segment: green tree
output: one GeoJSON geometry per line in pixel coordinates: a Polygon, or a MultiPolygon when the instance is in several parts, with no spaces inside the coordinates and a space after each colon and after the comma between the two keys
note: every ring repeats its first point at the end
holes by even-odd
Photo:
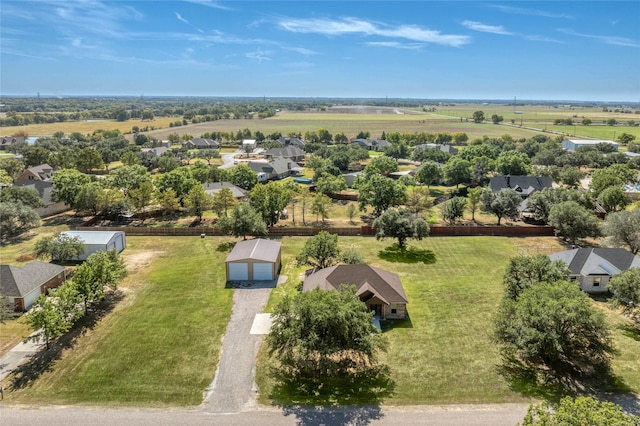
{"type": "Polygon", "coordinates": [[[467,199],[464,197],[454,197],[444,202],[441,206],[441,215],[443,219],[446,222],[451,225],[455,224],[456,221],[463,218],[464,213],[467,203],[467,199]]]}
{"type": "Polygon", "coordinates": [[[621,187],[617,187],[613,186],[605,188],[598,196],[597,200],[604,209],[608,212],[616,212],[621,210],[625,208],[629,202],[627,198],[624,189],[621,187]]]}
{"type": "Polygon", "coordinates": [[[473,119],[474,123],[482,123],[485,119],[485,115],[483,111],[478,110],[473,113],[473,119]]]}
{"type": "Polygon", "coordinates": [[[192,175],[189,167],[180,167],[162,175],[156,180],[156,187],[158,191],[163,192],[169,189],[172,189],[180,200],[182,205],[186,196],[193,187],[200,186],[199,182],[194,179],[192,175]]]}
{"type": "Polygon", "coordinates": [[[584,173],[577,167],[574,167],[569,165],[565,165],[561,170],[559,176],[559,180],[567,186],[571,188],[576,188],[580,185],[580,180],[584,177],[584,173]]]}
{"type": "Polygon", "coordinates": [[[162,209],[164,215],[177,211],[180,207],[180,201],[173,189],[168,189],[162,192],[156,191],[155,197],[158,203],[162,209]]]}
{"type": "Polygon", "coordinates": [[[30,167],[39,165],[49,163],[52,155],[52,152],[48,149],[44,147],[40,146],[28,146],[23,152],[23,161],[30,167]]]}
{"type": "Polygon", "coordinates": [[[444,166],[443,169],[443,173],[445,180],[452,184],[456,184],[456,189],[462,183],[469,183],[471,178],[471,163],[457,156],[453,156],[444,166]]]}
{"type": "Polygon", "coordinates": [[[516,360],[530,367],[548,369],[549,373],[562,376],[568,373],[589,376],[606,371],[609,364],[609,358],[613,351],[610,334],[605,322],[604,314],[593,306],[588,296],[574,283],[563,281],[552,283],[539,283],[522,291],[515,301],[509,298],[503,298],[495,322],[495,340],[502,345],[501,351],[505,360],[510,361],[516,360]]]}
{"type": "Polygon", "coordinates": [[[518,213],[518,208],[522,200],[519,194],[512,189],[508,188],[502,189],[496,193],[492,192],[488,187],[482,192],[482,209],[497,216],[499,226],[503,217],[515,217],[518,213]]]}
{"type": "Polygon", "coordinates": [[[90,183],[91,179],[89,176],[74,169],[63,169],[56,171],[52,178],[53,185],[52,196],[55,201],[61,201],[74,208],[77,194],[79,193],[82,187],[90,183]]]}
{"type": "Polygon", "coordinates": [[[197,216],[198,222],[202,221],[202,216],[205,211],[211,209],[213,204],[213,200],[211,196],[206,193],[201,185],[196,185],[190,190],[184,200],[185,206],[191,215],[197,216]]]}
{"type": "Polygon", "coordinates": [[[78,257],[86,251],[83,241],[77,236],[71,236],[67,234],[59,233],[53,236],[42,237],[35,244],[33,253],[34,257],[41,259],[50,259],[55,262],[63,263],[78,257]]]}
{"type": "Polygon", "coordinates": [[[286,208],[292,196],[291,191],[284,185],[278,182],[270,182],[264,185],[257,185],[250,191],[250,204],[262,217],[268,228],[272,227],[278,222],[282,213],[286,208]]]}
{"type": "Polygon", "coordinates": [[[548,223],[550,210],[553,206],[566,201],[574,201],[585,207],[592,208],[592,202],[586,194],[578,190],[562,188],[545,188],[540,191],[536,191],[527,198],[527,209],[533,212],[537,220],[548,223]]]}
{"type": "Polygon", "coordinates": [[[635,255],[640,251],[640,208],[616,212],[608,215],[604,224],[604,235],[608,236],[607,242],[612,245],[617,246],[624,245],[628,246],[629,250],[635,255]]]}
{"type": "Polygon", "coordinates": [[[37,190],[33,188],[23,187],[17,187],[8,187],[0,190],[0,202],[10,202],[15,203],[20,202],[24,205],[33,208],[43,207],[44,205],[37,190]]]}
{"type": "Polygon", "coordinates": [[[407,188],[406,195],[406,205],[409,211],[416,216],[420,215],[423,211],[427,211],[433,207],[433,200],[430,196],[430,191],[426,188],[418,186],[411,186],[407,188]]]}
{"type": "Polygon", "coordinates": [[[398,183],[392,179],[379,175],[373,175],[372,177],[358,184],[358,200],[361,211],[365,211],[367,205],[372,206],[374,210],[374,215],[378,216],[390,207],[401,205],[405,202],[406,198],[405,189],[404,185],[398,183]]]}
{"type": "Polygon", "coordinates": [[[129,196],[130,191],[139,188],[144,182],[151,182],[151,176],[147,169],[141,165],[135,164],[137,165],[123,166],[112,170],[109,175],[111,179],[111,187],[122,190],[125,196],[129,196]]]}
{"type": "Polygon", "coordinates": [[[340,251],[338,244],[338,235],[329,233],[325,231],[322,231],[307,240],[302,250],[296,258],[299,265],[308,265],[314,268],[322,269],[333,265],[339,260],[340,251]]]}
{"type": "Polygon", "coordinates": [[[258,179],[256,174],[248,165],[241,164],[231,169],[230,176],[230,181],[235,185],[246,190],[250,190],[258,184],[258,179]]]}
{"type": "Polygon", "coordinates": [[[138,164],[141,162],[137,155],[132,151],[125,151],[120,158],[120,161],[126,166],[132,166],[138,164]]]}
{"type": "Polygon", "coordinates": [[[40,222],[40,218],[35,210],[19,201],[13,202],[0,202],[0,239],[5,241],[9,238],[19,234],[27,230],[39,226],[40,222]]]}
{"type": "Polygon", "coordinates": [[[554,282],[568,279],[570,272],[567,268],[565,263],[559,260],[553,262],[547,255],[541,254],[530,256],[522,256],[512,257],[510,260],[503,277],[503,282],[505,286],[505,297],[515,300],[523,290],[541,282],[554,282]]]}
{"type": "Polygon", "coordinates": [[[165,153],[159,157],[157,164],[160,172],[164,173],[172,171],[180,167],[181,163],[177,158],[170,154],[165,153]]]}
{"type": "Polygon", "coordinates": [[[83,313],[77,310],[76,306],[80,301],[78,294],[71,282],[67,282],[59,286],[54,295],[41,294],[36,300],[26,317],[26,321],[34,332],[39,330],[39,333],[30,335],[29,339],[37,339],[44,337],[47,349],[50,347],[50,342],[69,331],[77,319],[83,313]]]}
{"type": "Polygon", "coordinates": [[[25,164],[21,160],[14,158],[0,158],[0,169],[4,170],[11,177],[13,181],[20,175],[25,168],[25,164]]]}
{"type": "Polygon", "coordinates": [[[475,221],[475,213],[478,209],[480,205],[482,196],[483,188],[478,186],[473,188],[468,189],[467,194],[467,205],[469,210],[472,214],[472,220],[475,221]]]}
{"type": "Polygon", "coordinates": [[[353,203],[349,203],[347,206],[346,211],[347,216],[351,224],[352,222],[353,224],[353,219],[354,219],[357,213],[357,209],[353,203]]]}
{"type": "Polygon", "coordinates": [[[412,218],[406,209],[389,209],[380,215],[373,223],[373,228],[376,232],[376,239],[395,238],[398,240],[398,246],[403,250],[407,240],[412,239],[420,240],[429,235],[430,230],[428,225],[423,219],[417,218],[412,218]]]}
{"type": "Polygon", "coordinates": [[[364,171],[365,176],[370,177],[376,174],[380,174],[384,176],[388,176],[389,174],[398,170],[398,165],[397,160],[391,157],[382,155],[383,156],[378,156],[371,159],[365,168],[364,171]]]}
{"type": "Polygon", "coordinates": [[[246,240],[246,235],[263,235],[267,233],[267,228],[265,223],[260,214],[247,204],[238,204],[231,210],[230,215],[219,219],[217,226],[223,233],[237,237],[242,237],[246,240]]]}
{"type": "Polygon", "coordinates": [[[615,308],[622,308],[623,312],[629,316],[633,320],[636,327],[640,330],[640,268],[636,267],[627,270],[613,276],[608,284],[608,288],[612,294],[611,305],[615,308]]]}
{"type": "Polygon", "coordinates": [[[312,213],[316,215],[316,223],[318,220],[318,218],[321,218],[323,223],[325,223],[325,221],[329,216],[332,205],[331,199],[327,196],[321,193],[317,193],[313,198],[311,208],[312,213]]]}
{"type": "Polygon", "coordinates": [[[353,286],[345,285],[338,291],[327,291],[319,289],[298,294],[294,297],[285,296],[274,310],[271,330],[266,340],[270,354],[278,359],[280,368],[286,377],[301,378],[321,378],[363,375],[376,366],[378,352],[386,349],[386,342],[372,322],[373,313],[369,311],[356,295],[353,286]]]}
{"type": "Polygon", "coordinates": [[[587,425],[610,426],[635,426],[640,425],[640,417],[630,414],[624,412],[622,407],[611,402],[602,402],[590,397],[582,396],[574,399],[568,396],[561,399],[559,404],[545,402],[535,405],[530,406],[521,426],[570,426],[587,425]]]}
{"type": "Polygon", "coordinates": [[[503,116],[497,115],[498,114],[493,114],[491,117],[492,122],[493,124],[497,124],[501,123],[504,119],[503,116]]]}
{"type": "Polygon", "coordinates": [[[605,188],[612,186],[621,186],[626,183],[631,182],[635,182],[637,179],[637,171],[625,164],[614,164],[603,169],[597,169],[592,174],[591,188],[595,193],[597,197],[605,188]]]}
{"type": "Polygon", "coordinates": [[[552,207],[549,214],[549,225],[554,226],[556,235],[560,235],[575,245],[577,239],[591,237],[595,238],[601,236],[601,232],[599,222],[597,218],[593,213],[574,201],[566,201],[552,207]]]}
{"type": "Polygon", "coordinates": [[[623,132],[622,134],[618,136],[618,140],[621,144],[626,145],[627,145],[632,142],[636,139],[635,135],[633,135],[626,133],[623,132]]]}
{"type": "Polygon", "coordinates": [[[507,175],[522,176],[530,174],[531,170],[531,161],[525,153],[514,151],[507,151],[502,153],[501,153],[495,161],[495,167],[496,171],[503,175],[507,175]]]}
{"type": "Polygon", "coordinates": [[[344,264],[366,264],[365,260],[361,253],[356,249],[356,248],[352,247],[341,253],[340,258],[340,262],[344,264]]]}
{"type": "Polygon", "coordinates": [[[416,173],[415,178],[417,182],[427,185],[427,189],[432,184],[436,183],[442,177],[442,173],[440,165],[433,161],[425,161],[421,166],[416,173]]]}
{"type": "Polygon", "coordinates": [[[88,212],[94,216],[99,213],[100,203],[100,196],[103,190],[103,188],[99,182],[91,182],[88,184],[83,186],[78,193],[75,199],[74,206],[78,212],[88,212]]]}
{"type": "Polygon", "coordinates": [[[100,170],[105,168],[105,165],[102,159],[100,152],[94,147],[90,146],[82,149],[78,153],[76,159],[76,166],[81,172],[87,173],[92,170],[100,170]]]}
{"type": "MultiPolygon", "coordinates": [[[[151,181],[141,182],[138,187],[129,191],[128,196],[132,206],[135,212],[139,214],[143,213],[146,207],[150,205],[154,198],[154,187],[151,181]]],[[[144,221],[144,215],[143,218],[144,221]]]]}
{"type": "Polygon", "coordinates": [[[232,192],[229,188],[221,188],[213,197],[213,201],[212,208],[219,216],[227,216],[228,210],[238,203],[232,192]]]}
{"type": "Polygon", "coordinates": [[[0,170],[0,185],[6,187],[7,187],[13,183],[13,179],[5,170],[1,169],[0,170]]]}
{"type": "Polygon", "coordinates": [[[327,173],[323,173],[321,177],[315,181],[316,185],[316,190],[323,194],[336,194],[348,188],[345,179],[341,176],[337,176],[327,173]]]}

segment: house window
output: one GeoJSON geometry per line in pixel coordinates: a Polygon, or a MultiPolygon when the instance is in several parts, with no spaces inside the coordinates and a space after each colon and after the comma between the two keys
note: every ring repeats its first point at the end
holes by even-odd
{"type": "Polygon", "coordinates": [[[601,278],[597,277],[599,278],[594,278],[593,281],[593,286],[595,287],[599,287],[601,282],[601,278]]]}
{"type": "Polygon", "coordinates": [[[390,309],[391,307],[391,314],[397,314],[397,304],[391,304],[390,309]]]}

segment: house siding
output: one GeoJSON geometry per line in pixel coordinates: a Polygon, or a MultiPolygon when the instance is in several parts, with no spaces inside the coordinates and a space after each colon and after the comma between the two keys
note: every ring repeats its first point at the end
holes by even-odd
{"type": "Polygon", "coordinates": [[[580,282],[580,289],[588,293],[603,293],[608,292],[608,284],[611,277],[608,275],[592,275],[588,276],[581,277],[577,280],[580,282]],[[597,282],[600,285],[596,285],[597,282]]]}

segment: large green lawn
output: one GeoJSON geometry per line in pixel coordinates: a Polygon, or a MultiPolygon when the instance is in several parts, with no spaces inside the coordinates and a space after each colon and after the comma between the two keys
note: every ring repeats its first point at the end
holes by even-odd
{"type": "MultiPolygon", "coordinates": [[[[452,237],[428,238],[410,245],[432,252],[436,263],[392,263],[379,258],[378,253],[393,242],[359,238],[340,237],[341,247],[357,247],[369,262],[384,269],[395,271],[400,276],[409,300],[408,311],[411,319],[384,330],[391,346],[382,359],[390,366],[396,392],[383,403],[396,405],[415,404],[486,403],[521,401],[529,397],[511,387],[509,382],[499,374],[500,357],[496,346],[490,339],[492,320],[503,291],[501,278],[509,258],[521,254],[549,253],[563,249],[555,238],[452,237]]],[[[601,306],[608,313],[619,352],[613,361],[614,371],[632,391],[640,392],[640,341],[619,324],[625,321],[618,315],[601,306]]],[[[287,401],[271,399],[273,383],[268,374],[269,360],[263,347],[258,368],[258,382],[263,403],[282,403],[287,401]]],[[[284,292],[294,292],[299,279],[290,279],[286,286],[273,293],[268,307],[273,306],[284,292]]],[[[282,240],[285,251],[300,250],[304,241],[300,238],[286,238],[282,240]]],[[[288,264],[285,269],[290,277],[299,277],[301,270],[288,264]]]]}

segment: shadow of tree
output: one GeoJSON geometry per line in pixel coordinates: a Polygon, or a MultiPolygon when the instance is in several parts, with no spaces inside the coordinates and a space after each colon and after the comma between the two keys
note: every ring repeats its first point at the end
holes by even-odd
{"type": "Polygon", "coordinates": [[[216,249],[217,252],[228,252],[232,250],[236,243],[234,242],[225,242],[219,244],[216,249]]]}
{"type": "Polygon", "coordinates": [[[93,329],[100,320],[112,311],[117,304],[123,299],[124,295],[121,291],[109,292],[106,297],[99,303],[93,306],[72,328],[67,334],[50,343],[50,347],[43,346],[37,353],[33,355],[29,361],[23,364],[14,371],[10,387],[11,389],[16,390],[29,387],[35,380],[43,374],[51,369],[54,361],[60,359],[62,353],[65,349],[72,348],[78,339],[88,331],[93,329]]]}
{"type": "Polygon", "coordinates": [[[627,323],[623,323],[616,326],[616,327],[624,336],[634,340],[636,341],[640,341],[640,330],[632,325],[627,323]]]}
{"type": "Polygon", "coordinates": [[[338,407],[319,407],[297,406],[288,406],[283,408],[283,412],[286,417],[292,415],[296,417],[296,424],[301,426],[306,425],[345,425],[362,426],[370,424],[372,421],[381,419],[383,415],[381,408],[378,406],[360,406],[338,407]]]}
{"type": "Polygon", "coordinates": [[[378,252],[378,256],[380,259],[395,263],[417,263],[421,262],[425,264],[432,264],[436,262],[436,258],[435,253],[430,250],[416,248],[410,246],[402,248],[396,243],[378,252]]]}
{"type": "Polygon", "coordinates": [[[408,328],[413,328],[413,324],[409,314],[405,319],[381,320],[381,326],[383,333],[397,328],[399,329],[408,328]]]}

